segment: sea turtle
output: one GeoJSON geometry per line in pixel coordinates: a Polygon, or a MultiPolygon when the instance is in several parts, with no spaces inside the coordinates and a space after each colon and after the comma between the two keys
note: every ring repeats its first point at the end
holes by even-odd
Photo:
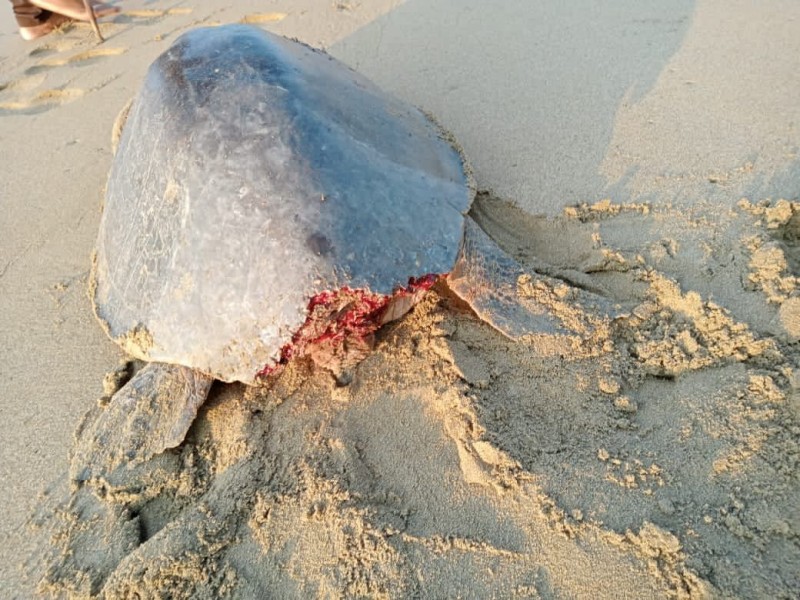
{"type": "Polygon", "coordinates": [[[480,315],[511,337],[552,325],[515,300],[516,279],[521,271],[468,216],[475,189],[458,146],[429,116],[379,90],[375,85],[324,52],[250,26],[232,25],[194,30],[183,35],[153,63],[127,117],[110,174],[92,273],[92,293],[96,314],[109,335],[131,355],[148,362],[112,399],[101,415],[80,434],[91,442],[73,459],[73,478],[84,481],[112,464],[143,459],[180,443],[214,379],[254,384],[297,355],[310,355],[336,372],[364,355],[364,340],[381,325],[404,314],[425,291],[441,278],[480,315]],[[108,456],[97,456],[98,444],[108,456]]]}

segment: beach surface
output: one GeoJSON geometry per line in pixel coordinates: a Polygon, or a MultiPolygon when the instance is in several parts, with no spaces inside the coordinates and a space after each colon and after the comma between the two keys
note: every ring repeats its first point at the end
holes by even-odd
{"type": "Polygon", "coordinates": [[[792,598],[800,587],[800,142],[800,4],[790,0],[555,2],[446,0],[241,2],[117,1],[122,12],[101,22],[106,41],[98,46],[88,25],[71,25],[32,43],[20,40],[8,5],[0,17],[0,146],[3,152],[0,228],[0,587],[3,598],[236,598],[381,597],[394,598],[792,598]],[[102,414],[116,385],[136,368],[96,323],[87,291],[117,114],[136,92],[150,63],[187,29],[243,21],[326,50],[395,95],[428,111],[456,137],[470,161],[479,192],[471,216],[525,271],[516,288],[521,302],[547,315],[555,326],[513,342],[473,315],[445,286],[436,286],[411,313],[380,331],[376,348],[341,387],[330,374],[299,361],[264,388],[216,384],[182,445],[127,469],[109,462],[105,477],[74,483],[75,456],[87,453],[85,433],[102,414]]]}

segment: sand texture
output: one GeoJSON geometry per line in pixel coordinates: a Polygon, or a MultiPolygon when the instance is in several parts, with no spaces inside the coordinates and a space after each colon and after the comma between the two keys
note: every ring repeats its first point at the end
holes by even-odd
{"type": "MultiPolygon", "coordinates": [[[[240,2],[186,2],[119,2],[123,13],[100,23],[108,41],[96,46],[89,26],[71,26],[31,44],[18,39],[6,8],[0,35],[0,138],[4,150],[0,252],[0,482],[0,596],[20,598],[793,598],[800,587],[800,158],[800,6],[789,1],[575,3],[510,1],[240,2]],[[301,360],[261,387],[215,383],[193,422],[169,423],[207,382],[186,376],[184,389],[166,387],[172,403],[140,391],[115,394],[132,377],[161,372],[124,356],[93,319],[87,288],[116,116],[136,90],[149,63],[184,31],[195,26],[245,21],[328,50],[394,93],[430,111],[458,138],[473,166],[479,192],[471,213],[479,227],[520,264],[501,290],[527,308],[535,332],[512,342],[473,312],[441,281],[409,314],[379,330],[374,350],[344,380],[301,360]]],[[[475,295],[489,308],[498,296],[478,288],[475,295]]]]}

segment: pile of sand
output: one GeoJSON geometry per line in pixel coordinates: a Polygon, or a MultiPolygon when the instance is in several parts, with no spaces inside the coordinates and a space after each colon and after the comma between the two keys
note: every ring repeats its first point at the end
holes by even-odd
{"type": "MultiPolygon", "coordinates": [[[[356,369],[352,383],[339,388],[331,374],[298,362],[264,389],[218,384],[182,446],[136,466],[120,466],[110,458],[106,472],[84,483],[60,484],[34,521],[46,543],[31,565],[43,591],[114,597],[380,597],[612,596],[620,590],[635,590],[636,595],[787,597],[799,583],[797,487],[800,365],[795,319],[785,318],[796,285],[799,203],[746,203],[722,220],[673,210],[602,203],[568,209],[562,218],[537,220],[496,199],[481,194],[474,212],[480,223],[531,270],[517,285],[523,301],[546,307],[561,328],[513,343],[471,314],[442,286],[403,320],[382,330],[377,350],[356,369]],[[736,282],[752,316],[745,321],[697,291],[680,286],[676,279],[736,282]],[[587,311],[579,298],[589,295],[605,298],[609,313],[587,311]],[[761,260],[766,251],[781,253],[782,262],[761,260]],[[658,239],[642,239],[641,231],[659,231],[658,239]]],[[[85,423],[76,438],[76,456],[86,455],[85,423]]],[[[109,400],[106,396],[86,419],[97,419],[109,400]]]]}

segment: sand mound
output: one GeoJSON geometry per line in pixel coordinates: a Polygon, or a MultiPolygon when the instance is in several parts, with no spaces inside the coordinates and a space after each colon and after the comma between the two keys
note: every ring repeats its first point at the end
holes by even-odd
{"type": "MultiPolygon", "coordinates": [[[[743,202],[727,214],[699,207],[691,211],[607,202],[570,208],[559,219],[534,218],[484,193],[473,210],[480,225],[527,268],[516,290],[523,299],[546,308],[560,327],[513,343],[471,314],[443,287],[438,287],[410,315],[380,331],[377,350],[356,368],[351,384],[339,388],[331,375],[296,362],[265,389],[216,384],[183,444],[137,465],[110,465],[105,474],[83,482],[64,480],[52,489],[32,523],[44,545],[27,566],[42,595],[109,598],[412,597],[614,597],[628,592],[640,597],[787,597],[800,586],[797,494],[800,364],[798,340],[798,202],[743,202]],[[588,308],[587,295],[600,300],[588,308]]],[[[75,456],[92,443],[85,424],[76,437],[75,456]]],[[[106,398],[87,414],[88,425],[101,418],[106,398]]]]}

